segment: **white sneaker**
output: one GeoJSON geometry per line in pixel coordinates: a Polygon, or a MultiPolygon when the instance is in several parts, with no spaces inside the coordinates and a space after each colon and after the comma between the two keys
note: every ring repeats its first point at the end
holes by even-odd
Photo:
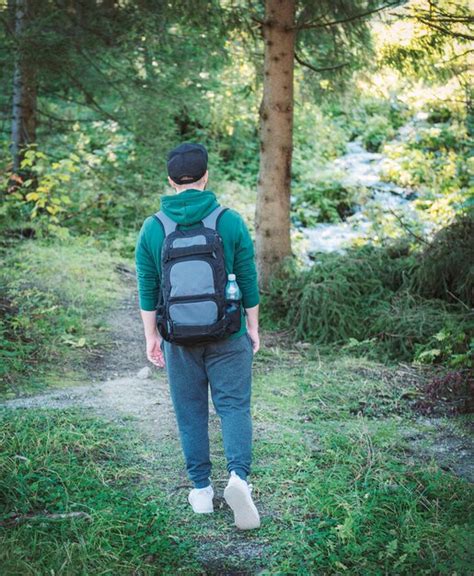
{"type": "Polygon", "coordinates": [[[236,526],[240,529],[246,530],[260,527],[260,519],[258,511],[251,497],[252,486],[238,476],[235,471],[231,471],[230,479],[227,486],[224,491],[224,497],[227,503],[234,512],[234,521],[236,526]]]}
{"type": "Polygon", "coordinates": [[[211,484],[204,488],[195,488],[191,490],[188,496],[188,500],[192,507],[195,513],[211,513],[214,511],[213,506],[213,502],[214,492],[211,484]]]}

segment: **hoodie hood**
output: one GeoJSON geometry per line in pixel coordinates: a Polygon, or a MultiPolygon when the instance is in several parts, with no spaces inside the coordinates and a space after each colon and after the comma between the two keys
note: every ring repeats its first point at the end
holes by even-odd
{"type": "Polygon", "coordinates": [[[189,189],[173,195],[162,196],[161,201],[161,208],[166,215],[179,224],[184,225],[192,225],[197,223],[207,216],[213,210],[219,206],[216,196],[213,192],[206,190],[189,189]]]}

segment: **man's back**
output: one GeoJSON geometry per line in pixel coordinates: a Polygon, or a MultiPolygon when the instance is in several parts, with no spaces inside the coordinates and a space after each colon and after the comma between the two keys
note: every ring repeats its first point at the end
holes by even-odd
{"type": "MultiPolygon", "coordinates": [[[[217,226],[217,230],[223,240],[226,274],[236,274],[236,280],[242,293],[243,308],[251,308],[259,304],[259,297],[252,239],[242,218],[236,211],[229,209],[220,216],[217,226]]],[[[139,234],[136,249],[136,261],[140,306],[142,310],[155,310],[158,302],[161,273],[161,251],[165,235],[162,226],[153,216],[149,216],[144,222],[139,234]]],[[[213,192],[190,189],[173,196],[163,196],[161,204],[162,211],[178,224],[180,229],[189,229],[200,225],[202,219],[219,206],[216,196],[213,192]]],[[[237,333],[230,338],[240,337],[246,330],[245,322],[242,322],[242,329],[237,333]]]]}

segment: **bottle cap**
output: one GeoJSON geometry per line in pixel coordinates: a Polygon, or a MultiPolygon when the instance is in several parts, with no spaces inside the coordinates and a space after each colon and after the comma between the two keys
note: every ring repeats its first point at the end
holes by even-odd
{"type": "Polygon", "coordinates": [[[231,281],[235,281],[236,279],[236,275],[234,274],[228,274],[228,280],[231,281]]]}

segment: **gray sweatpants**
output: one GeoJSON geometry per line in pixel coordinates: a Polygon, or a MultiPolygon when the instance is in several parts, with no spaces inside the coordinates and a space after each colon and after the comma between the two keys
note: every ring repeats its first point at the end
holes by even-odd
{"type": "Polygon", "coordinates": [[[171,396],[175,412],[188,474],[197,489],[209,485],[211,469],[208,428],[209,411],[208,406],[208,388],[210,387],[212,400],[216,411],[221,420],[223,442],[228,471],[234,470],[244,480],[250,472],[252,444],[252,425],[250,412],[253,352],[250,336],[246,333],[237,338],[222,340],[214,343],[197,346],[182,346],[163,341],[162,346],[165,358],[171,396]]]}

